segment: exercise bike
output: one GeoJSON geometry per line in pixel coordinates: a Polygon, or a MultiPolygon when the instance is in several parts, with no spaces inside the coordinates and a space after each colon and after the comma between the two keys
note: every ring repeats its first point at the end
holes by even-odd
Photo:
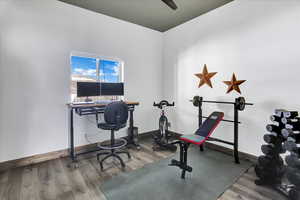
{"type": "Polygon", "coordinates": [[[154,151],[159,150],[167,150],[176,151],[177,148],[176,145],[170,143],[169,141],[171,137],[171,135],[168,129],[169,128],[171,124],[169,123],[167,118],[165,114],[164,108],[167,107],[173,106],[175,105],[174,101],[171,105],[168,101],[165,100],[163,100],[158,103],[153,102],[153,106],[158,108],[161,109],[161,115],[159,119],[159,131],[155,134],[153,134],[154,143],[153,144],[153,148],[152,148],[154,151]]]}

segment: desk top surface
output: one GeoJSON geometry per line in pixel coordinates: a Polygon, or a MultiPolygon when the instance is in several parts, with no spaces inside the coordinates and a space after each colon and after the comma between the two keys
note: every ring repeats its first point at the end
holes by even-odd
{"type": "MultiPolygon", "coordinates": [[[[68,103],[67,106],[73,108],[81,108],[96,107],[104,107],[108,105],[109,104],[94,103],[78,104],[68,103]]],[[[124,102],[128,105],[139,105],[139,102],[125,101],[124,102]]]]}

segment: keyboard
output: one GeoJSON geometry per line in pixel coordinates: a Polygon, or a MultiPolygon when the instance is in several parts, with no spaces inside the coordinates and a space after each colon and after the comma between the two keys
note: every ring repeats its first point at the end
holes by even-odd
{"type": "Polygon", "coordinates": [[[98,100],[100,101],[95,101],[95,104],[102,104],[106,105],[115,101],[117,100],[98,100]]]}
{"type": "Polygon", "coordinates": [[[88,104],[92,104],[96,103],[92,101],[90,102],[74,102],[71,104],[76,105],[84,105],[88,104]]]}
{"type": "Polygon", "coordinates": [[[74,102],[71,104],[76,105],[81,105],[96,104],[101,104],[106,105],[113,102],[117,101],[119,100],[97,100],[99,101],[84,102],[74,102]]]}

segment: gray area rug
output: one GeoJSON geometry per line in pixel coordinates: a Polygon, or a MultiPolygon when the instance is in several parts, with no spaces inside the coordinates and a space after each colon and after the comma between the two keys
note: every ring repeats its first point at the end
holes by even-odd
{"type": "MultiPolygon", "coordinates": [[[[181,172],[180,168],[167,166],[170,162],[171,158],[147,165],[143,168],[130,172],[122,173],[101,185],[101,189],[108,200],[176,200],[174,199],[182,200],[186,199],[191,200],[215,200],[242,175],[245,171],[251,167],[251,162],[241,160],[241,164],[235,164],[232,157],[222,153],[207,149],[203,152],[199,152],[199,148],[195,147],[190,147],[188,154],[188,159],[189,165],[193,167],[193,172],[189,173],[187,172],[185,181],[180,178],[181,172]]],[[[174,157],[178,160],[178,152],[174,157]]]]}

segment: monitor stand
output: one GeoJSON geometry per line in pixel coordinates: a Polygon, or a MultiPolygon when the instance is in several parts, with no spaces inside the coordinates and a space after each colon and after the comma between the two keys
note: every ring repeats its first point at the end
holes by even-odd
{"type": "Polygon", "coordinates": [[[88,97],[85,97],[87,98],[83,101],[88,102],[92,102],[93,100],[88,97]]]}

